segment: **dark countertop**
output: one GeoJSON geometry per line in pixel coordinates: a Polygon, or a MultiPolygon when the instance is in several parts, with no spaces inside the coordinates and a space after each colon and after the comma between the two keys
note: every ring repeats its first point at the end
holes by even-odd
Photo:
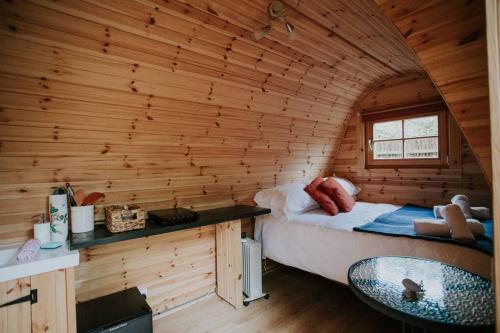
{"type": "Polygon", "coordinates": [[[77,234],[70,233],[69,237],[71,250],[123,241],[138,238],[156,235],[171,232],[192,228],[220,223],[235,220],[269,214],[272,210],[256,206],[240,205],[199,211],[196,211],[200,215],[196,221],[180,224],[163,226],[163,225],[148,220],[144,229],[133,230],[124,232],[114,233],[109,232],[104,225],[97,225],[94,231],[77,234]]]}

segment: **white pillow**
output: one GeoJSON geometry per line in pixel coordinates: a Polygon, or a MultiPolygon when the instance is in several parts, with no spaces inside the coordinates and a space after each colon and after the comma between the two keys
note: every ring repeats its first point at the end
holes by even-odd
{"type": "Polygon", "coordinates": [[[304,190],[306,185],[305,182],[299,182],[295,183],[291,183],[263,190],[256,193],[254,200],[259,206],[272,209],[271,214],[277,218],[285,217],[287,219],[319,207],[319,206],[304,190]]]}
{"type": "Polygon", "coordinates": [[[348,180],[343,178],[339,178],[334,176],[334,179],[345,189],[348,194],[352,196],[356,196],[361,190],[361,188],[357,186],[355,186],[352,182],[348,180]]]}

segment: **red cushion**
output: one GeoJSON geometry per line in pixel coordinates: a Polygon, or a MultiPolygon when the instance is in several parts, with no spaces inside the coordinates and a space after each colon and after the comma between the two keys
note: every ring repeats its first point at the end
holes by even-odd
{"type": "Polygon", "coordinates": [[[339,213],[339,209],[333,200],[326,194],[319,189],[320,186],[323,181],[323,177],[317,177],[304,189],[321,207],[324,210],[331,215],[335,215],[339,213]]]}
{"type": "Polygon", "coordinates": [[[336,204],[340,210],[346,212],[350,212],[355,205],[355,201],[353,197],[347,193],[345,189],[332,177],[329,177],[326,181],[322,182],[319,188],[322,192],[326,193],[336,204]]]}

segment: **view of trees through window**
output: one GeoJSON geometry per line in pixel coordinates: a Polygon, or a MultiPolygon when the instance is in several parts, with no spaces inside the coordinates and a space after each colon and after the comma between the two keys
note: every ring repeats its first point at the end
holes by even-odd
{"type": "Polygon", "coordinates": [[[428,116],[389,121],[377,122],[373,124],[373,140],[372,144],[373,156],[374,160],[389,159],[426,159],[439,158],[439,121],[437,115],[428,116]]]}

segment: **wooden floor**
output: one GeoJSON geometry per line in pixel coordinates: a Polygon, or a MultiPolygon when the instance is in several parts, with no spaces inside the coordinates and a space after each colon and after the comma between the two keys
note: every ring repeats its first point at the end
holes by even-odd
{"type": "Polygon", "coordinates": [[[271,272],[264,276],[264,290],[270,292],[271,296],[269,300],[261,299],[237,311],[228,304],[215,295],[201,301],[189,307],[154,321],[154,332],[271,332],[354,332],[358,333],[369,332],[400,332],[400,324],[393,320],[375,311],[357,299],[346,286],[331,281],[293,268],[284,267],[271,272]]]}

